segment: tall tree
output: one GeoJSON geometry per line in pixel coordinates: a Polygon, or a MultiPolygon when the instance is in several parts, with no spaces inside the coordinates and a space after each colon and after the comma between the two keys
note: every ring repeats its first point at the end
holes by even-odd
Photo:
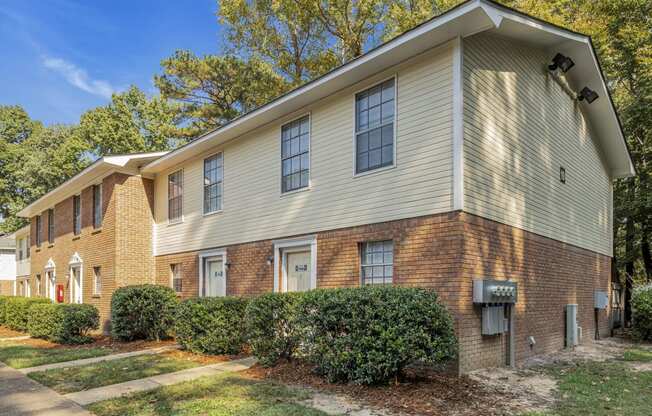
{"type": "Polygon", "coordinates": [[[388,40],[420,24],[433,17],[441,14],[464,0],[394,0],[388,2],[388,7],[387,14],[383,20],[385,24],[384,31],[384,39],[388,40]]]}
{"type": "Polygon", "coordinates": [[[199,57],[188,51],[178,51],[171,57],[162,61],[164,73],[155,77],[155,82],[163,97],[180,104],[180,114],[183,118],[185,128],[179,132],[185,136],[191,137],[222,125],[241,114],[249,111],[269,101],[286,91],[291,86],[284,78],[275,72],[269,64],[257,58],[244,61],[234,56],[207,55],[199,57]]]}
{"type": "Polygon", "coordinates": [[[94,154],[98,156],[112,154],[165,150],[175,146],[179,135],[177,125],[180,118],[178,105],[173,104],[160,97],[149,98],[140,90],[133,85],[126,92],[113,94],[112,98],[109,104],[88,111],[81,116],[79,128],[76,133],[85,142],[89,144],[94,154]]]}
{"type": "Polygon", "coordinates": [[[294,0],[219,0],[218,21],[226,26],[231,48],[245,58],[258,57],[272,65],[276,71],[285,77],[294,85],[298,85],[327,71],[339,64],[337,57],[329,48],[329,38],[317,17],[294,0]]]}

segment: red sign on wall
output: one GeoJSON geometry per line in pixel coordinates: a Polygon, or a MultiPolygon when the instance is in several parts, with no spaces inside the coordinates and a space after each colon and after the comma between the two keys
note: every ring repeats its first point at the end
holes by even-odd
{"type": "Polygon", "coordinates": [[[64,285],[62,284],[58,284],[56,290],[56,299],[58,303],[62,303],[64,300],[64,285]]]}

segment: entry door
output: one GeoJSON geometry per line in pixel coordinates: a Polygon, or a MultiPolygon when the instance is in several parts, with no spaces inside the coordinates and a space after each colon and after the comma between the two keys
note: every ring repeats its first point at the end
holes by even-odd
{"type": "Polygon", "coordinates": [[[223,260],[221,257],[215,257],[211,258],[206,258],[205,261],[204,271],[203,296],[211,297],[224,296],[226,295],[226,285],[224,273],[223,260]]]}
{"type": "Polygon", "coordinates": [[[73,267],[71,269],[72,283],[71,281],[72,299],[72,303],[82,303],[81,275],[80,267],[73,267]]]}
{"type": "Polygon", "coordinates": [[[286,267],[285,274],[287,281],[287,285],[286,289],[288,292],[305,291],[310,290],[311,274],[311,252],[309,251],[287,252],[286,255],[286,267]]]}
{"type": "Polygon", "coordinates": [[[56,280],[55,275],[53,271],[48,271],[47,273],[46,271],[47,287],[49,299],[50,298],[54,303],[56,299],[56,280]]]}

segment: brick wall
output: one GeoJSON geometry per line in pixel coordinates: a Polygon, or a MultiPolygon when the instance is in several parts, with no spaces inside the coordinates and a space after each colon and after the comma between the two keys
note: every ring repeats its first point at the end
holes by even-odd
{"type": "Polygon", "coordinates": [[[3,296],[13,296],[14,292],[14,281],[12,280],[0,280],[0,295],[3,296]]]}
{"type": "MultiPolygon", "coordinates": [[[[584,342],[592,339],[595,328],[593,314],[593,289],[608,290],[611,258],[465,213],[455,212],[445,214],[336,230],[317,234],[317,286],[321,288],[356,286],[360,284],[359,245],[364,242],[392,239],[394,243],[394,283],[402,285],[434,288],[453,314],[461,346],[459,367],[462,372],[477,368],[504,365],[506,353],[506,341],[504,336],[484,336],[480,334],[481,310],[472,304],[472,279],[477,278],[511,279],[519,283],[519,301],[515,310],[515,340],[517,362],[536,354],[553,352],[564,347],[564,304],[579,303],[579,320],[584,332],[584,342]],[[534,336],[537,343],[534,348],[529,348],[527,336],[534,336]]],[[[268,240],[227,247],[227,257],[230,267],[227,273],[227,295],[252,295],[273,290],[274,266],[267,265],[267,259],[273,255],[273,241],[268,240]]],[[[170,263],[182,264],[183,297],[196,296],[198,288],[198,252],[188,252],[156,257],[156,277],[159,284],[170,285],[170,263]]],[[[608,326],[607,314],[603,311],[600,316],[601,332],[606,333],[608,326]]]]}
{"type": "Polygon", "coordinates": [[[80,235],[73,235],[73,198],[71,197],[55,205],[55,241],[51,245],[47,240],[47,212],[43,213],[43,241],[40,247],[36,247],[36,218],[31,219],[31,252],[32,294],[35,294],[35,275],[40,274],[45,283],[45,267],[50,257],[55,263],[56,283],[65,286],[65,302],[70,302],[69,262],[74,253],[78,253],[82,260],[82,290],[83,302],[96,306],[100,312],[101,329],[106,332],[109,328],[110,306],[111,295],[117,286],[127,283],[152,281],[153,262],[151,248],[151,208],[143,211],[143,206],[151,204],[152,184],[150,180],[115,172],[102,180],[103,219],[101,228],[93,229],[93,202],[92,187],[85,188],[81,193],[82,228],[80,235]],[[100,267],[102,285],[100,294],[94,293],[94,267],[100,267]],[[149,223],[145,218],[150,214],[149,223]]]}

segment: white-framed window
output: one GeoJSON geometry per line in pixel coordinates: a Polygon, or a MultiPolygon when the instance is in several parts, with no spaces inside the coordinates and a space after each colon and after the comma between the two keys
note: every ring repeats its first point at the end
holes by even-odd
{"type": "Polygon", "coordinates": [[[170,264],[171,285],[175,292],[179,294],[182,293],[183,287],[182,283],[181,266],[180,262],[175,264],[170,264]]]}
{"type": "Polygon", "coordinates": [[[73,198],[73,233],[75,236],[80,234],[82,226],[81,219],[81,195],[74,195],[73,198]]]}
{"type": "Polygon", "coordinates": [[[182,221],[183,209],[183,170],[179,170],[168,175],[168,221],[171,223],[182,221]]]}
{"type": "Polygon", "coordinates": [[[356,174],[365,172],[380,168],[394,165],[395,151],[395,134],[396,90],[395,85],[396,79],[392,78],[355,95],[355,169],[356,174]]]}
{"type": "Polygon", "coordinates": [[[361,276],[363,285],[370,284],[391,284],[393,280],[393,240],[384,241],[366,242],[361,245],[361,276]]]}
{"type": "Polygon", "coordinates": [[[102,184],[96,184],[98,185],[93,185],[92,189],[93,193],[93,227],[96,229],[101,227],[103,218],[102,205],[102,184]]]}
{"type": "Polygon", "coordinates": [[[94,267],[93,268],[93,282],[94,280],[93,289],[93,294],[96,295],[100,295],[102,290],[101,266],[96,266],[94,267]]]}
{"type": "Polygon", "coordinates": [[[281,149],[282,171],[282,192],[284,193],[308,187],[310,179],[310,117],[307,115],[282,126],[281,131],[281,149]]]}
{"type": "Polygon", "coordinates": [[[48,209],[47,213],[48,215],[48,229],[47,233],[48,241],[50,244],[54,243],[55,233],[55,222],[54,209],[48,209]]]}
{"type": "Polygon", "coordinates": [[[223,196],[223,153],[219,153],[204,159],[204,183],[203,192],[204,214],[208,214],[222,210],[223,196]]]}
{"type": "Polygon", "coordinates": [[[38,215],[37,217],[36,215],[36,244],[39,248],[40,247],[42,243],[43,234],[43,230],[42,215],[38,215]]]}
{"type": "Polygon", "coordinates": [[[17,243],[16,260],[19,261],[25,260],[30,257],[29,256],[29,242],[28,237],[25,237],[18,239],[17,243]]]}

